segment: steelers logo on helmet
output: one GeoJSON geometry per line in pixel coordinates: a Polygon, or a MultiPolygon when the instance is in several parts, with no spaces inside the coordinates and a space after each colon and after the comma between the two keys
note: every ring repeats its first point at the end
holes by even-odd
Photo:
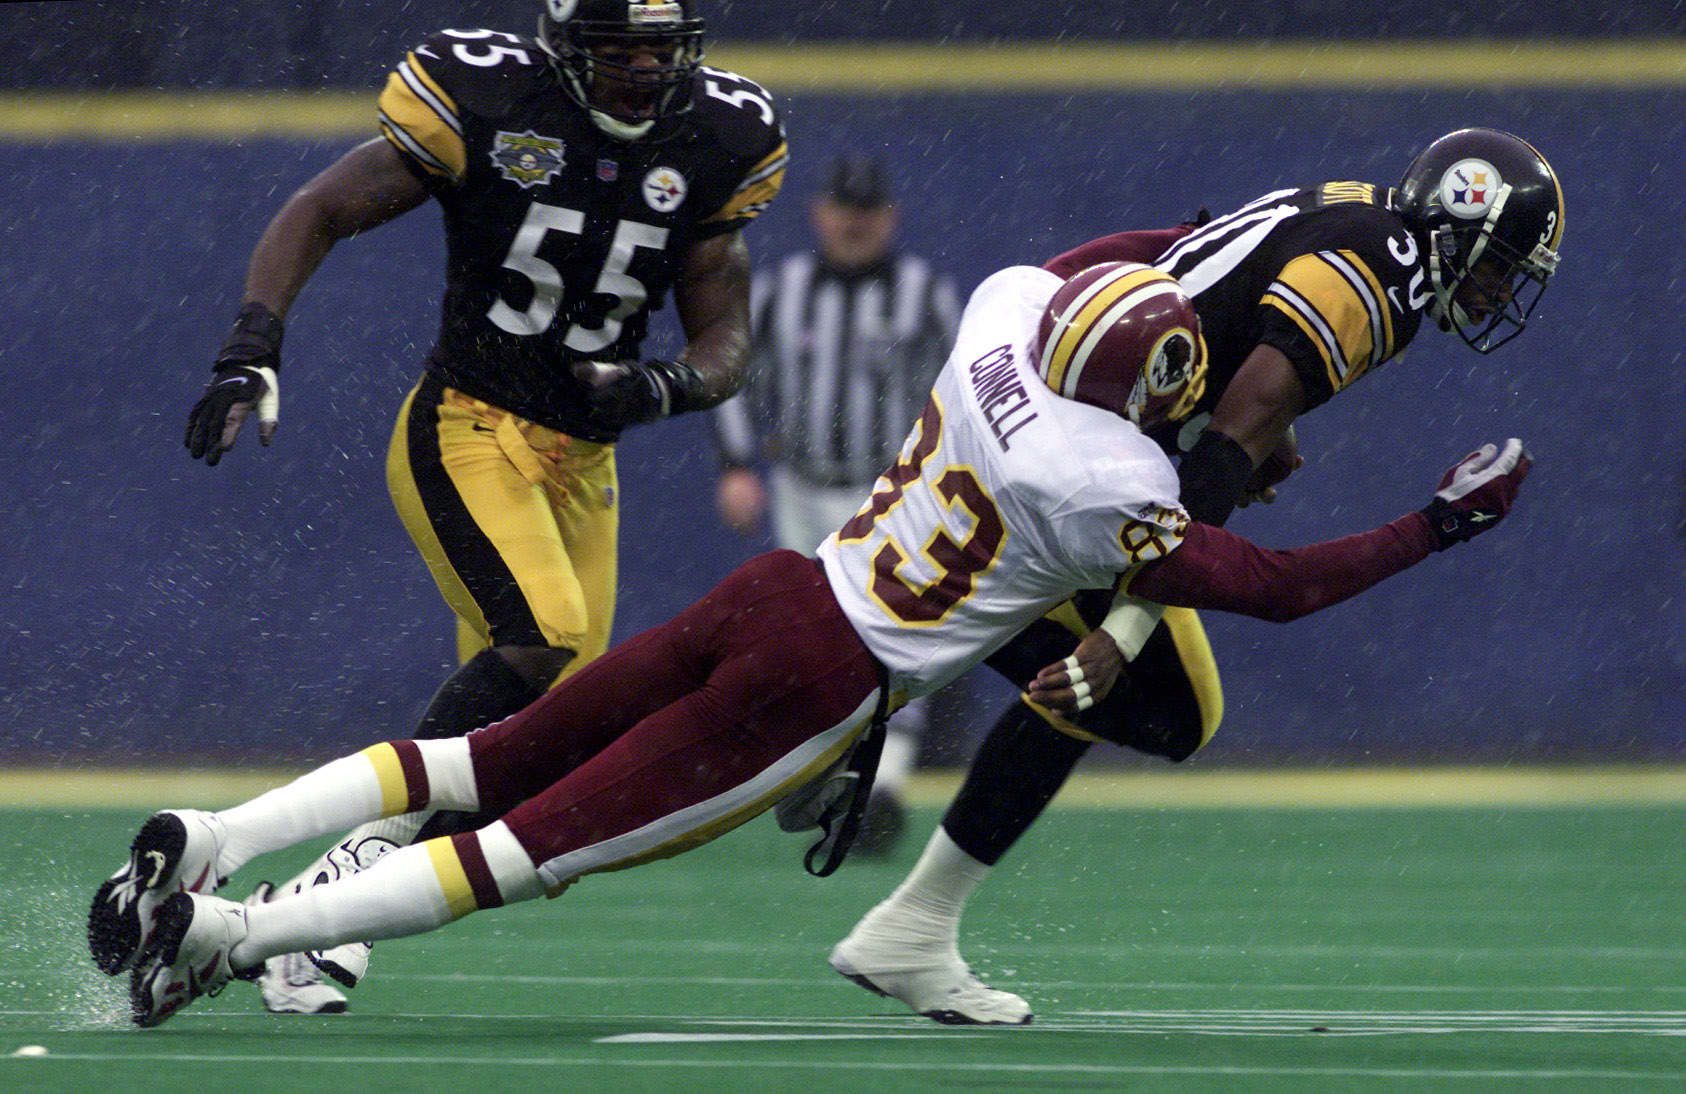
{"type": "Polygon", "coordinates": [[[1470,158],[1454,163],[1442,176],[1439,195],[1442,206],[1451,214],[1461,218],[1475,220],[1484,218],[1492,208],[1503,188],[1503,181],[1498,171],[1485,160],[1470,158]]]}
{"type": "Polygon", "coordinates": [[[1051,389],[1064,397],[1106,409],[1144,427],[1188,414],[1204,389],[1206,350],[1193,304],[1173,276],[1137,263],[1104,263],[1079,272],[1056,290],[1038,325],[1037,372],[1051,389]]]}
{"type": "Polygon", "coordinates": [[[1465,128],[1436,139],[1410,162],[1391,201],[1422,247],[1432,297],[1428,312],[1444,331],[1455,331],[1476,351],[1487,354],[1522,332],[1557,266],[1564,219],[1563,189],[1555,172],[1535,148],[1517,136],[1493,129],[1465,128]],[[1469,288],[1476,269],[1482,269],[1481,285],[1469,288]],[[1468,305],[1479,295],[1488,307],[1468,305]],[[1496,297],[1487,290],[1502,286],[1496,297]]]}

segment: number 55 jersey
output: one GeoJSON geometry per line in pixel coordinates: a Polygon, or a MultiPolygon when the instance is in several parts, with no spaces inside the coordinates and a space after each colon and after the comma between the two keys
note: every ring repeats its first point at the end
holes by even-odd
{"type": "Polygon", "coordinates": [[[1122,573],[1166,554],[1179,544],[1189,519],[1178,503],[1177,473],[1159,447],[1127,420],[1103,409],[1059,397],[1039,378],[1033,362],[1038,321],[1063,279],[1039,268],[1013,267],[992,275],[974,292],[963,315],[957,342],[896,464],[880,477],[866,506],[820,547],[819,555],[834,596],[869,649],[889,671],[891,692],[910,698],[936,690],[1000,647],[1017,632],[1080,589],[1111,587],[1122,573]]]}
{"type": "Polygon", "coordinates": [[[447,281],[440,332],[427,366],[449,387],[561,432],[593,441],[613,441],[584,422],[582,390],[568,366],[574,361],[636,359],[650,316],[680,276],[692,245],[746,226],[772,201],[782,184],[787,155],[782,125],[765,89],[722,69],[700,68],[692,83],[692,107],[637,141],[620,141],[601,131],[565,93],[557,69],[536,39],[487,30],[446,30],[413,49],[390,76],[379,101],[381,131],[443,208],[447,248],[447,281]]]}

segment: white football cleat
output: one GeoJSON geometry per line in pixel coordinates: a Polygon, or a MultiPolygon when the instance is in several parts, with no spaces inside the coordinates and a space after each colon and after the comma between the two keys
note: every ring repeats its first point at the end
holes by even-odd
{"type": "Polygon", "coordinates": [[[304,954],[295,953],[269,958],[257,979],[265,1009],[272,1014],[342,1014],[348,1011],[348,998],[335,987],[323,981],[322,971],[304,954]]]}
{"type": "Polygon", "coordinates": [[[879,995],[898,1000],[918,1014],[943,1024],[1021,1025],[1030,1023],[1034,1015],[1025,1000],[1014,994],[988,987],[975,977],[952,944],[885,939],[881,934],[864,932],[858,928],[834,947],[829,960],[833,969],[856,984],[879,995]]]}
{"type": "MultiPolygon", "coordinates": [[[[324,983],[319,969],[304,954],[294,953],[269,958],[255,979],[265,1008],[269,1013],[286,1014],[339,1014],[348,1012],[347,997],[331,985],[324,983]]],[[[260,882],[244,903],[249,906],[264,903],[273,898],[275,889],[270,882],[260,882]]]]}
{"type": "Polygon", "coordinates": [[[135,1024],[146,1028],[159,1025],[184,1006],[203,996],[217,994],[236,974],[230,965],[229,952],[247,935],[246,906],[228,900],[186,892],[176,892],[164,900],[157,910],[148,942],[131,973],[130,990],[131,1013],[135,1024]]]}
{"type": "Polygon", "coordinates": [[[146,820],[131,843],[129,861],[99,887],[89,910],[87,932],[90,951],[99,970],[113,976],[134,965],[139,955],[148,947],[158,910],[168,897],[179,892],[212,893],[224,880],[217,875],[216,864],[226,835],[215,814],[194,810],[165,810],[146,820]]]}
{"type": "Polygon", "coordinates": [[[354,988],[367,975],[373,943],[369,942],[350,942],[323,951],[310,951],[305,957],[319,970],[345,987],[354,988]]]}
{"type": "MultiPolygon", "coordinates": [[[[291,889],[295,894],[308,886],[328,884],[369,868],[381,857],[399,848],[401,844],[387,835],[367,834],[367,825],[330,848],[298,878],[291,889]]],[[[313,951],[305,955],[314,967],[347,988],[354,988],[367,973],[372,949],[371,942],[351,942],[323,951],[313,951]]]]}
{"type": "Polygon", "coordinates": [[[330,883],[368,869],[381,857],[399,848],[401,843],[385,836],[362,834],[364,829],[359,829],[347,838],[333,845],[293,882],[290,892],[300,893],[305,887],[330,883]]]}

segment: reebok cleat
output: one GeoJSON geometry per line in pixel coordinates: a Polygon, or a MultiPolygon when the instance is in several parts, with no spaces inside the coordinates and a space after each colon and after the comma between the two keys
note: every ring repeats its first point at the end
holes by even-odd
{"type": "Polygon", "coordinates": [[[347,988],[355,988],[368,972],[372,947],[371,942],[350,942],[323,951],[311,951],[306,955],[311,963],[324,974],[347,988]]]}
{"type": "Polygon", "coordinates": [[[156,1026],[199,997],[218,994],[236,974],[230,965],[230,952],[247,934],[245,906],[231,901],[185,892],[173,893],[159,905],[150,938],[131,973],[130,990],[131,1011],[134,1022],[145,1029],[156,1026]]]}
{"type": "MultiPolygon", "coordinates": [[[[339,1014],[348,1012],[347,996],[324,981],[320,971],[304,954],[292,953],[269,958],[261,967],[253,970],[264,1007],[271,1014],[339,1014]]],[[[265,903],[274,897],[274,886],[267,881],[259,883],[245,901],[247,907],[265,903]]]]}
{"type": "Polygon", "coordinates": [[[145,822],[131,843],[129,861],[99,887],[90,907],[87,930],[89,949],[97,968],[112,976],[132,967],[149,943],[158,909],[169,896],[178,892],[212,892],[222,883],[215,870],[223,839],[221,823],[210,813],[193,810],[170,810],[157,813],[145,822]]]}

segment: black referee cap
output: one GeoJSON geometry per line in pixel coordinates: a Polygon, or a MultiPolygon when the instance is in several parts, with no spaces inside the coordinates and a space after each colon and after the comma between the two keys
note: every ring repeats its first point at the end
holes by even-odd
{"type": "Polygon", "coordinates": [[[826,192],[829,197],[840,204],[860,209],[875,209],[890,205],[893,199],[887,176],[881,164],[873,157],[861,154],[847,154],[838,157],[833,166],[826,192]]]}

